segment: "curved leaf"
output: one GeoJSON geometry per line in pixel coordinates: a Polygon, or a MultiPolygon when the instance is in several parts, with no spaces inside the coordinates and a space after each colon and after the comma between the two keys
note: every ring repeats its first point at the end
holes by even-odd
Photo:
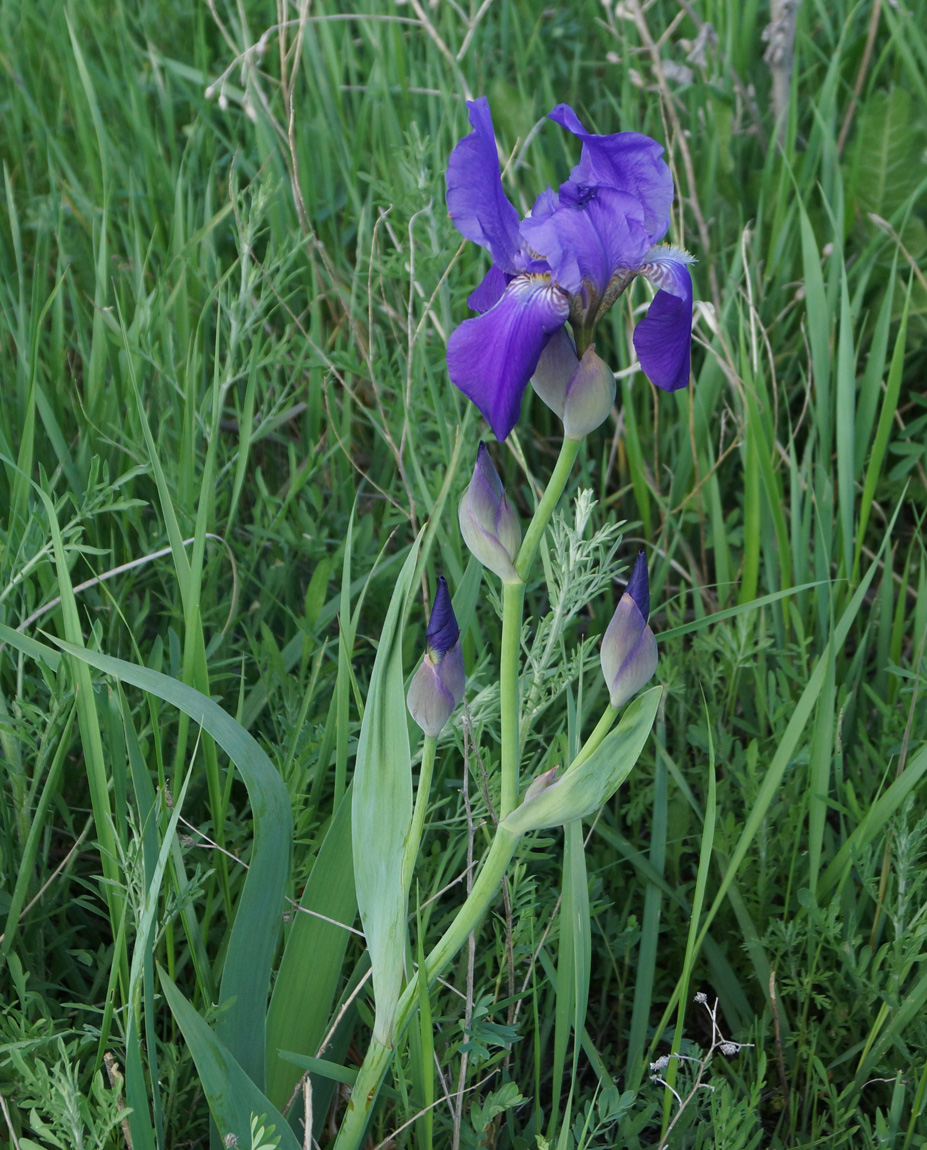
{"type": "Polygon", "coordinates": [[[279,1139],[280,1150],[300,1150],[299,1142],[287,1122],[243,1070],[228,1049],[218,1038],[164,971],[159,969],[162,990],[193,1057],[200,1079],[223,1145],[251,1146],[250,1121],[252,1116],[264,1116],[274,1127],[274,1137],[279,1139]]]}
{"type": "Polygon", "coordinates": [[[506,817],[501,825],[518,835],[534,830],[558,826],[588,816],[600,808],[615,792],[636,764],[651,729],[664,688],[657,686],[638,697],[625,711],[618,725],[592,754],[574,770],[570,770],[541,792],[527,799],[506,817]]]}
{"type": "Polygon", "coordinates": [[[271,965],[281,924],[285,886],[289,872],[293,819],[285,784],[266,754],[247,731],[216,703],[193,688],[158,672],[56,639],[56,644],[79,660],[172,704],[202,726],[229,755],[242,777],[248,792],[254,825],[252,854],[229,938],[221,986],[222,1001],[232,1001],[217,1023],[217,1033],[239,1064],[259,1086],[263,1086],[265,1024],[271,965]]]}

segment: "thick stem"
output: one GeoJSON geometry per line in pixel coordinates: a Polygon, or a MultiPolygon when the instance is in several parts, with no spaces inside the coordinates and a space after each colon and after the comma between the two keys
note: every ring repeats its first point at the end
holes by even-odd
{"type": "Polygon", "coordinates": [[[526,533],[518,554],[515,565],[518,574],[522,580],[526,579],[534,560],[540,541],[563,491],[579,449],[581,440],[564,439],[556,465],[526,533]]]}
{"type": "Polygon", "coordinates": [[[501,774],[501,819],[505,818],[519,803],[519,691],[520,639],[523,615],[526,579],[535,558],[541,539],[564,489],[580,446],[580,441],[564,439],[556,465],[522,542],[515,564],[521,583],[503,585],[503,602],[502,648],[500,666],[501,774]]]}
{"type": "Polygon", "coordinates": [[[500,663],[501,788],[501,805],[500,820],[505,818],[517,805],[519,792],[519,689],[520,643],[525,590],[525,583],[503,585],[502,645],[500,663]]]}
{"type": "Polygon", "coordinates": [[[577,355],[581,359],[583,355],[592,342],[594,333],[594,323],[588,327],[582,326],[573,329],[577,355]]]}
{"type": "Polygon", "coordinates": [[[423,744],[421,766],[413,814],[405,845],[402,868],[402,878],[403,890],[408,893],[410,886],[414,867],[421,841],[433,774],[436,750],[436,737],[426,735],[423,744]]]}
{"type": "MultiPolygon", "coordinates": [[[[492,843],[470,893],[445,933],[425,960],[424,969],[413,976],[399,1000],[393,1020],[390,1047],[372,1039],[359,1073],[333,1150],[358,1150],[363,1138],[382,1083],[393,1056],[395,1045],[404,1033],[418,1004],[419,980],[423,975],[430,986],[461,948],[499,888],[520,836],[502,827],[501,822],[517,805],[519,788],[518,697],[520,642],[526,579],[535,558],[542,536],[564,489],[581,442],[565,438],[556,465],[523,540],[515,565],[522,582],[503,586],[503,621],[500,675],[501,759],[502,791],[501,818],[492,843]]],[[[434,758],[434,740],[426,739],[423,751],[422,772],[403,865],[403,881],[408,885],[420,841],[434,758]]],[[[582,750],[576,761],[588,756],[605,736],[615,713],[604,727],[605,715],[582,750]]]]}
{"type": "Polygon", "coordinates": [[[352,1089],[335,1143],[335,1150],[357,1150],[360,1146],[383,1080],[393,1057],[394,1049],[382,1044],[372,1036],[365,1057],[352,1089]]]}
{"type": "MultiPolygon", "coordinates": [[[[393,1056],[395,1045],[403,1035],[418,1004],[418,984],[423,972],[419,970],[411,979],[398,1003],[392,1027],[392,1046],[387,1047],[372,1038],[355,1084],[333,1150],[358,1150],[362,1140],[380,1088],[393,1056]]],[[[424,976],[428,986],[441,974],[460,949],[497,892],[520,837],[500,825],[496,829],[495,836],[471,891],[446,932],[426,958],[424,965],[424,976]]]]}

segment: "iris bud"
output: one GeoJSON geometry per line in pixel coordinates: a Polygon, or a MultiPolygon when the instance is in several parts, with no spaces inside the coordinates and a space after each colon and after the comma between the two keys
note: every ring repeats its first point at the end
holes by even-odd
{"type": "Polygon", "coordinates": [[[539,775],[534,779],[528,787],[522,800],[526,802],[534,798],[553,785],[559,770],[559,766],[555,766],[539,775]]]}
{"type": "Polygon", "coordinates": [[[426,654],[411,682],[407,696],[407,706],[412,717],[427,736],[437,737],[464,695],[465,673],[458,625],[454,614],[446,581],[442,575],[439,580],[429,624],[426,633],[426,654]]]}
{"type": "Polygon", "coordinates": [[[473,555],[486,567],[500,577],[504,584],[516,584],[522,582],[514,567],[521,541],[521,530],[486,447],[481,442],[472,479],[459,504],[459,523],[464,542],[473,555]]]}
{"type": "Polygon", "coordinates": [[[543,402],[562,419],[566,439],[580,440],[600,425],[608,416],[615,401],[616,387],[614,374],[596,354],[593,345],[588,347],[581,359],[577,358],[573,341],[562,326],[551,336],[542,353],[532,380],[532,386],[543,402]]]}
{"type": "Polygon", "coordinates": [[[601,649],[601,666],[609,690],[611,706],[617,708],[622,705],[654,675],[658,659],[656,640],[648,624],[650,604],[648,571],[645,552],[640,550],[625,592],[621,598],[603,639],[601,649]]]}

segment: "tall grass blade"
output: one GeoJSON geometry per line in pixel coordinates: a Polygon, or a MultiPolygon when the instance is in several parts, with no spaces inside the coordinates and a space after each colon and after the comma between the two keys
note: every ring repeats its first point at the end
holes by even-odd
{"type": "Polygon", "coordinates": [[[325,1036],[334,997],[342,978],[342,968],[351,928],[357,912],[357,900],[354,888],[350,804],[342,801],[334,815],[309,876],[289,932],[275,983],[267,1019],[267,1063],[266,1094],[278,1109],[286,1104],[299,1077],[299,1069],[280,1056],[280,1051],[315,1056],[325,1036]]]}

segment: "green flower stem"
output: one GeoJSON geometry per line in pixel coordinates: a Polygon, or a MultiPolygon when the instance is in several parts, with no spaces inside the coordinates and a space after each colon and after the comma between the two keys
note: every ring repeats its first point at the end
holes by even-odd
{"type": "Polygon", "coordinates": [[[522,580],[526,579],[532,565],[543,534],[554,510],[562,494],[580,446],[580,440],[564,439],[557,462],[546,489],[530,523],[515,563],[516,571],[522,580]]]}
{"type": "Polygon", "coordinates": [[[525,580],[533,563],[543,534],[562,494],[580,446],[580,441],[564,439],[556,465],[522,542],[515,564],[516,571],[522,582],[503,585],[502,645],[500,667],[501,775],[501,805],[500,818],[504,819],[517,806],[519,797],[519,698],[520,640],[524,606],[525,580]]]}
{"type": "Polygon", "coordinates": [[[517,805],[519,793],[519,690],[520,642],[525,592],[525,583],[503,585],[502,643],[500,665],[501,784],[501,806],[500,819],[504,819],[517,805]]]}
{"type": "Polygon", "coordinates": [[[578,330],[574,328],[574,334],[577,356],[581,359],[583,355],[592,342],[594,331],[594,324],[588,327],[582,327],[578,330]]]}
{"type": "Polygon", "coordinates": [[[437,741],[436,737],[426,735],[424,739],[420,772],[413,814],[404,849],[402,869],[402,887],[404,892],[408,893],[411,884],[412,874],[420,846],[433,775],[437,741]]]}
{"type": "Polygon", "coordinates": [[[573,761],[569,765],[565,774],[571,772],[588,759],[598,748],[610,730],[618,714],[618,709],[609,704],[596,726],[585,742],[573,761]]]}
{"type": "MultiPolygon", "coordinates": [[[[413,976],[399,1000],[391,1029],[393,1046],[386,1046],[372,1038],[353,1088],[343,1122],[335,1142],[334,1150],[357,1150],[360,1146],[383,1080],[391,1062],[396,1044],[405,1031],[419,1003],[418,982],[423,973],[421,969],[413,976]]],[[[461,948],[497,892],[520,837],[500,824],[470,893],[445,933],[427,957],[424,964],[424,976],[428,986],[441,974],[461,948]]]]}

